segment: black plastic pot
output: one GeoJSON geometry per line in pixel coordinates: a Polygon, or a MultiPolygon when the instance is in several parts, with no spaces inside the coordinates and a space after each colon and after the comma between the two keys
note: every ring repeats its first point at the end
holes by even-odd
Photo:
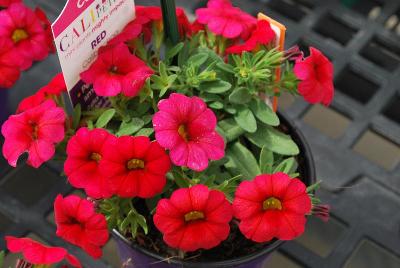
{"type": "MultiPolygon", "coordinates": [[[[211,262],[187,262],[174,259],[167,259],[153,252],[151,252],[128,240],[124,237],[116,230],[113,230],[113,236],[117,243],[121,260],[125,264],[127,268],[139,268],[152,267],[157,268],[180,267],[201,268],[199,267],[214,268],[228,267],[247,268],[263,268],[269,266],[267,265],[270,255],[285,241],[275,240],[264,248],[264,249],[249,255],[228,260],[211,262]]],[[[291,121],[284,116],[280,114],[281,124],[287,127],[288,131],[300,149],[300,157],[303,161],[299,166],[299,171],[305,183],[308,185],[315,183],[315,168],[313,159],[310,148],[303,135],[291,121]]]]}

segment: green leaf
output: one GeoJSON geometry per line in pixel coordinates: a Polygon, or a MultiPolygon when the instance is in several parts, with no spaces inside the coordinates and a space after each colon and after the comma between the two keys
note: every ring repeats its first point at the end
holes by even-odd
{"type": "Polygon", "coordinates": [[[151,114],[145,114],[147,115],[143,115],[141,118],[141,119],[144,123],[145,125],[151,122],[153,117],[153,115],[151,114]]]}
{"type": "Polygon", "coordinates": [[[239,126],[235,121],[235,120],[231,118],[229,119],[222,120],[218,122],[218,125],[222,130],[228,142],[232,141],[236,139],[240,136],[245,133],[244,129],[239,126]]]}
{"type": "Polygon", "coordinates": [[[231,84],[228,82],[220,80],[215,80],[217,81],[204,82],[200,84],[199,89],[200,91],[204,91],[210,93],[216,93],[216,94],[225,92],[231,89],[231,84]]]}
{"type": "Polygon", "coordinates": [[[216,101],[220,102],[223,101],[221,97],[219,95],[213,94],[202,92],[202,94],[200,94],[200,97],[206,102],[211,102],[216,101]]]}
{"type": "Polygon", "coordinates": [[[181,42],[179,43],[167,51],[165,59],[167,60],[171,59],[177,55],[183,48],[185,43],[181,42]]]}
{"type": "Polygon", "coordinates": [[[160,76],[162,80],[162,81],[166,81],[168,77],[167,68],[164,62],[162,61],[160,61],[159,64],[159,70],[160,76]]]}
{"type": "Polygon", "coordinates": [[[179,54],[178,55],[178,66],[184,66],[186,63],[189,55],[190,49],[190,45],[189,43],[185,43],[183,48],[179,54]]]}
{"type": "Polygon", "coordinates": [[[235,108],[231,107],[225,107],[225,111],[230,114],[236,114],[237,110],[235,108]]]}
{"type": "Polygon", "coordinates": [[[73,116],[73,122],[72,120],[73,124],[73,129],[77,129],[79,125],[82,113],[81,105],[79,104],[78,104],[74,107],[73,116]]]}
{"type": "Polygon", "coordinates": [[[269,150],[264,146],[265,147],[262,147],[260,155],[259,163],[262,175],[263,174],[272,174],[273,172],[274,156],[273,152],[269,150]]]}
{"type": "Polygon", "coordinates": [[[225,165],[225,166],[231,174],[236,174],[234,175],[241,174],[244,180],[249,180],[262,173],[261,172],[254,156],[250,151],[239,142],[236,142],[228,148],[226,154],[229,160],[225,165]]]}
{"type": "Polygon", "coordinates": [[[143,127],[145,123],[144,122],[142,119],[138,118],[133,118],[128,122],[122,122],[118,131],[116,134],[118,136],[132,135],[133,134],[143,127]]]}
{"type": "Polygon", "coordinates": [[[101,115],[96,122],[96,127],[98,128],[102,128],[106,126],[108,124],[115,114],[115,109],[109,109],[105,111],[101,114],[101,115]]]}
{"type": "Polygon", "coordinates": [[[189,181],[184,178],[181,177],[183,176],[174,176],[174,180],[177,185],[181,188],[185,188],[190,187],[190,185],[189,181]]]}
{"type": "Polygon", "coordinates": [[[187,62],[188,64],[189,65],[200,66],[207,61],[208,57],[209,57],[208,53],[202,52],[198,53],[197,53],[189,58],[187,62]]]}
{"type": "Polygon", "coordinates": [[[321,181],[319,181],[307,187],[306,190],[307,193],[311,193],[320,188],[321,184],[321,181]]]}
{"type": "Polygon", "coordinates": [[[238,110],[237,114],[234,117],[235,120],[239,126],[248,132],[252,133],[256,132],[257,128],[257,123],[255,118],[252,112],[245,106],[241,106],[238,110]]]}
{"type": "Polygon", "coordinates": [[[234,68],[232,65],[224,63],[225,62],[218,62],[216,66],[223,71],[227,72],[228,73],[234,74],[235,73],[234,68]]]}
{"type": "Polygon", "coordinates": [[[224,193],[229,201],[232,202],[233,202],[233,196],[236,190],[238,182],[242,176],[243,175],[238,175],[234,177],[226,180],[224,181],[216,187],[214,188],[224,193]]]}
{"type": "Polygon", "coordinates": [[[135,214],[135,219],[136,221],[139,225],[144,231],[145,235],[146,234],[148,233],[148,228],[145,217],[142,215],[138,213],[135,214]]]}
{"type": "Polygon", "coordinates": [[[252,96],[249,91],[248,89],[244,88],[237,88],[239,89],[235,89],[229,96],[229,100],[231,103],[240,104],[245,104],[249,102],[251,100],[252,96]]]}
{"type": "Polygon", "coordinates": [[[92,120],[88,120],[87,122],[86,120],[87,128],[90,130],[94,129],[93,121],[92,120]]]}
{"type": "Polygon", "coordinates": [[[272,110],[264,101],[259,98],[255,99],[253,99],[250,105],[250,108],[253,112],[256,117],[262,122],[268,125],[275,126],[279,126],[280,122],[279,118],[276,113],[272,111],[272,110]]]}
{"type": "Polygon", "coordinates": [[[258,124],[257,132],[253,133],[249,133],[245,134],[248,139],[254,144],[261,148],[265,147],[275,153],[283,155],[295,155],[299,154],[299,149],[295,142],[292,140],[291,136],[287,135],[272,127],[264,124],[258,124]]]}
{"type": "Polygon", "coordinates": [[[295,158],[294,157],[290,157],[279,163],[275,168],[273,173],[280,172],[282,172],[288,174],[296,169],[297,169],[297,162],[295,158]]]}
{"type": "Polygon", "coordinates": [[[152,128],[143,128],[139,130],[136,134],[136,136],[145,136],[149,137],[152,133],[153,135],[154,129],[152,128]]]}
{"type": "Polygon", "coordinates": [[[5,252],[4,251],[0,251],[0,267],[3,267],[4,260],[5,256],[5,252]]]}
{"type": "Polygon", "coordinates": [[[215,101],[217,102],[213,102],[208,105],[209,107],[213,109],[218,109],[216,110],[221,109],[225,108],[224,107],[224,104],[221,102],[215,101]]]}

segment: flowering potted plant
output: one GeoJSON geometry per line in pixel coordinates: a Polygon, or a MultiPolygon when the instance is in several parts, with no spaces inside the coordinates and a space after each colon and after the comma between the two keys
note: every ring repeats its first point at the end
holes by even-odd
{"type": "MultiPolygon", "coordinates": [[[[313,194],[317,188],[312,157],[303,136],[288,120],[276,113],[277,96],[283,91],[302,95],[308,102],[329,105],[333,96],[333,65],[319,50],[313,48],[306,59],[296,47],[283,52],[275,47],[277,37],[268,20],[258,20],[232,5],[229,0],[209,0],[207,7],[196,10],[197,20],[190,24],[183,10],[164,3],[163,7],[136,7],[136,18],[102,48],[96,60],[80,77],[85,83],[92,84],[95,94],[109,99],[110,107],[83,110],[77,105],[72,116],[67,116],[62,95],[65,85],[61,74],[34,95],[22,101],[16,115],[12,115],[2,126],[4,156],[13,167],[22,153],[28,152],[27,163],[36,168],[53,157],[56,151],[64,158],[64,172],[72,186],[86,191],[87,199],[76,196],[57,196],[54,207],[57,236],[81,248],[94,258],[99,258],[111,231],[117,241],[125,267],[205,267],[261,267],[267,256],[284,241],[294,239],[304,232],[307,217],[314,215],[327,219],[328,211],[313,194]]],[[[61,248],[50,248],[28,239],[7,236],[8,249],[12,252],[23,252],[26,262],[39,265],[68,260],[72,266],[80,267],[79,260],[61,248]]]]}

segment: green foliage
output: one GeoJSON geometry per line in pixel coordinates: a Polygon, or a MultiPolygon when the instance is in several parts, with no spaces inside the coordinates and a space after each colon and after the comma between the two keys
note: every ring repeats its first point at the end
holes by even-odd
{"type": "Polygon", "coordinates": [[[98,119],[97,118],[96,125],[95,123],[96,128],[102,128],[106,126],[111,120],[115,114],[116,112],[116,110],[112,108],[113,109],[108,109],[102,113],[98,119]]]}
{"type": "Polygon", "coordinates": [[[82,113],[81,105],[79,104],[78,104],[74,107],[73,116],[73,122],[72,120],[73,125],[74,126],[72,126],[74,130],[78,128],[79,124],[81,119],[82,113]]]}
{"type": "Polygon", "coordinates": [[[127,215],[122,221],[118,227],[120,231],[126,230],[130,230],[132,238],[136,238],[137,233],[139,226],[144,232],[146,235],[148,232],[148,228],[147,223],[145,217],[137,212],[137,211],[133,209],[129,211],[127,215]]]}
{"type": "Polygon", "coordinates": [[[256,132],[257,128],[257,123],[255,118],[254,115],[250,109],[245,106],[238,106],[237,112],[234,118],[237,124],[242,128],[248,132],[252,133],[256,132]]]}
{"type": "Polygon", "coordinates": [[[122,234],[130,233],[133,239],[135,238],[139,227],[143,230],[146,235],[148,232],[148,228],[147,223],[145,217],[137,212],[133,205],[133,199],[125,199],[117,197],[113,197],[111,198],[102,200],[99,205],[99,209],[102,214],[105,215],[108,225],[109,229],[117,228],[122,234]]]}
{"type": "Polygon", "coordinates": [[[249,106],[252,111],[257,118],[259,120],[264,123],[268,125],[275,126],[279,126],[280,122],[279,118],[275,112],[273,112],[271,108],[262,100],[258,98],[254,99],[253,99],[249,106]]]}
{"type": "Polygon", "coordinates": [[[123,121],[121,124],[119,129],[117,133],[115,134],[118,136],[131,135],[135,133],[143,127],[145,123],[142,119],[138,118],[132,118],[127,122],[123,121]]]}
{"type": "Polygon", "coordinates": [[[241,87],[236,89],[229,95],[229,100],[231,103],[238,104],[245,104],[249,102],[252,98],[253,97],[249,90],[245,88],[241,87]]]}
{"type": "Polygon", "coordinates": [[[208,53],[204,52],[199,53],[195,54],[188,59],[187,63],[190,67],[190,65],[194,66],[199,67],[206,62],[209,56],[208,53]]]}
{"type": "Polygon", "coordinates": [[[248,180],[252,179],[257,175],[262,174],[259,167],[257,161],[251,151],[250,151],[239,142],[236,142],[227,149],[226,155],[229,160],[225,165],[225,166],[231,174],[238,175],[242,175],[242,180],[248,180]]]}
{"type": "Polygon", "coordinates": [[[220,80],[215,80],[217,81],[204,82],[200,84],[199,89],[201,91],[218,94],[218,93],[222,93],[226,92],[231,89],[232,85],[228,82],[220,80]]]}
{"type": "Polygon", "coordinates": [[[4,251],[0,251],[0,267],[3,267],[4,263],[5,253],[4,251]]]}
{"type": "Polygon", "coordinates": [[[274,155],[272,151],[268,150],[264,145],[261,150],[259,159],[259,163],[260,169],[262,174],[272,174],[273,172],[274,159],[274,155]]]}
{"type": "Polygon", "coordinates": [[[295,158],[294,157],[290,157],[279,163],[274,169],[273,173],[282,172],[288,174],[295,171],[297,168],[297,162],[295,158]]]}
{"type": "Polygon", "coordinates": [[[245,130],[238,125],[232,118],[227,119],[223,120],[222,120],[218,122],[218,126],[221,131],[220,132],[225,138],[228,142],[235,140],[240,136],[245,133],[245,130]]]}
{"type": "Polygon", "coordinates": [[[295,155],[299,154],[299,149],[297,145],[290,136],[285,134],[274,128],[261,123],[259,123],[258,126],[257,131],[253,133],[246,133],[245,136],[254,144],[260,148],[265,147],[275,153],[283,155],[295,155]]]}
{"type": "Polygon", "coordinates": [[[236,176],[231,178],[223,181],[222,183],[215,187],[211,187],[222,192],[226,195],[227,199],[231,202],[233,202],[234,196],[235,191],[240,179],[241,179],[242,175],[238,175],[236,176]]]}
{"type": "Polygon", "coordinates": [[[164,61],[168,62],[174,58],[184,47],[185,44],[182,42],[179,43],[171,48],[167,50],[166,55],[164,61]]]}

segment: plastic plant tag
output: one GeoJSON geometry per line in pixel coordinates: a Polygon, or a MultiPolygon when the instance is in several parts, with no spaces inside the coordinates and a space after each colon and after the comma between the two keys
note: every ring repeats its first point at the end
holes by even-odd
{"type": "Polygon", "coordinates": [[[91,85],[86,85],[80,78],[80,73],[87,69],[96,58],[100,47],[106,45],[108,41],[120,32],[135,16],[135,7],[134,0],[68,0],[63,10],[52,26],[52,30],[59,59],[71,101],[74,106],[79,103],[83,109],[89,109],[92,107],[102,107],[108,105],[108,100],[96,95],[91,85]]]}
{"type": "Polygon", "coordinates": [[[261,13],[258,14],[258,19],[261,20],[267,20],[270,24],[272,29],[276,34],[277,38],[276,39],[276,46],[278,46],[280,50],[284,51],[285,37],[286,31],[286,27],[282,24],[275,20],[261,13]]]}
{"type": "MultiPolygon", "coordinates": [[[[285,40],[286,28],[284,25],[273,19],[261,13],[258,14],[258,19],[261,20],[267,20],[270,24],[273,31],[275,32],[276,36],[276,47],[278,47],[280,51],[284,51],[285,40]]],[[[274,96],[273,101],[272,107],[275,112],[277,110],[278,100],[277,96],[274,96]]],[[[275,80],[278,81],[281,79],[281,68],[277,68],[276,71],[275,76],[275,80]]],[[[279,89],[275,89],[275,94],[279,94],[279,89]]]]}

